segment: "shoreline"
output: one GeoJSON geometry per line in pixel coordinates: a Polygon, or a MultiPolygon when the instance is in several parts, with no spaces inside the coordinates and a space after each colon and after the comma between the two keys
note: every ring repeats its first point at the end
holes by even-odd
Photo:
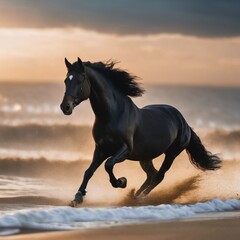
{"type": "Polygon", "coordinates": [[[203,220],[183,221],[164,222],[128,225],[120,226],[116,226],[108,228],[90,229],[67,231],[34,232],[34,230],[22,229],[21,234],[0,237],[0,239],[15,240],[40,240],[44,239],[51,240],[55,239],[62,240],[66,239],[71,240],[79,239],[84,240],[99,239],[97,240],[108,239],[122,240],[125,239],[141,240],[148,239],[164,239],[169,240],[173,239],[198,240],[202,239],[221,240],[226,240],[226,238],[232,239],[240,239],[240,217],[235,218],[203,220]]]}

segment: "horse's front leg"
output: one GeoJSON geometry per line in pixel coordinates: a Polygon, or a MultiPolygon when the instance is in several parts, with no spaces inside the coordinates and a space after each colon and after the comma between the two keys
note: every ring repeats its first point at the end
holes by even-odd
{"type": "Polygon", "coordinates": [[[88,182],[93,175],[97,168],[102,164],[105,159],[105,155],[96,147],[94,153],[92,162],[89,167],[85,172],[82,183],[79,188],[78,192],[77,192],[73,201],[71,201],[71,206],[75,206],[83,201],[83,196],[87,195],[86,194],[86,189],[88,182]]]}
{"type": "Polygon", "coordinates": [[[124,144],[122,148],[106,161],[105,165],[105,169],[108,173],[109,175],[110,181],[113,187],[118,188],[118,187],[123,188],[125,188],[127,184],[127,179],[124,177],[122,177],[118,179],[117,180],[113,173],[113,168],[116,163],[118,163],[123,162],[126,158],[129,152],[129,150],[126,144],[124,144]]]}

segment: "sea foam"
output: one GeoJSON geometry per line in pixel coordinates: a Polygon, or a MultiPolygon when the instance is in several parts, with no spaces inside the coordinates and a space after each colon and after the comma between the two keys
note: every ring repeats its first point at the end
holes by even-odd
{"type": "Polygon", "coordinates": [[[240,210],[240,200],[235,200],[233,199],[224,201],[217,199],[206,202],[186,205],[173,204],[175,205],[164,204],[156,206],[126,207],[96,208],[82,208],[60,207],[49,207],[45,209],[25,210],[20,210],[0,216],[0,228],[4,229],[9,228],[30,228],[46,230],[69,230],[93,227],[97,227],[119,225],[133,223],[138,223],[150,221],[166,221],[180,219],[186,219],[196,217],[200,214],[207,213],[214,213],[219,212],[240,210]]]}

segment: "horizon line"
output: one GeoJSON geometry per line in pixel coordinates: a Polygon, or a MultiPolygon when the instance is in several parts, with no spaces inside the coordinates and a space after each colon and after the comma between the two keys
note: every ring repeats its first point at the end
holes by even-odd
{"type": "MultiPolygon", "coordinates": [[[[172,87],[183,87],[202,88],[240,88],[240,85],[217,85],[211,84],[209,85],[205,84],[201,84],[179,83],[173,84],[175,83],[162,83],[150,82],[146,82],[140,81],[139,83],[144,86],[153,86],[172,87]]],[[[40,80],[33,80],[35,81],[28,80],[18,79],[20,80],[12,79],[7,80],[5,79],[0,79],[0,84],[28,84],[32,85],[37,84],[64,84],[64,80],[40,80]]]]}

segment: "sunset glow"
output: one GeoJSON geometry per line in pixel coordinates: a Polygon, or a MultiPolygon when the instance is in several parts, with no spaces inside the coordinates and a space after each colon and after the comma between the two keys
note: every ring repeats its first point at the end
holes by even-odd
{"type": "MultiPolygon", "coordinates": [[[[213,8],[207,8],[215,14],[206,15],[203,9],[199,7],[199,15],[194,15],[185,8],[178,8],[174,11],[176,5],[167,2],[163,5],[157,2],[144,11],[144,5],[139,5],[138,14],[133,18],[126,8],[127,5],[116,4],[108,5],[108,1],[103,1],[102,5],[97,8],[90,4],[73,1],[69,5],[63,1],[59,2],[54,0],[51,4],[44,0],[33,4],[29,1],[9,1],[3,0],[0,9],[1,13],[0,22],[0,67],[0,81],[38,81],[57,82],[62,81],[66,73],[63,60],[66,56],[73,62],[79,57],[84,61],[104,61],[110,59],[114,59],[120,62],[119,66],[142,78],[144,83],[198,85],[223,86],[240,86],[240,39],[237,28],[234,27],[236,18],[234,7],[226,4],[226,6],[218,5],[219,11],[216,15],[213,8]],[[220,14],[226,14],[229,6],[233,14],[223,19],[220,14]],[[104,13],[108,7],[112,10],[107,18],[104,13]],[[141,14],[145,14],[148,21],[142,22],[141,14]],[[117,12],[118,8],[125,15],[125,19],[117,12]],[[164,18],[167,13],[169,21],[163,22],[164,18]],[[205,25],[206,17],[209,17],[207,21],[212,21],[205,25]],[[165,13],[161,7],[166,8],[165,13]],[[29,20],[25,17],[27,12],[29,20]],[[111,18],[116,20],[111,23],[111,18]],[[158,7],[158,12],[154,10],[158,7]]],[[[197,3],[188,5],[194,7],[202,4],[197,3]]]]}
{"type": "Polygon", "coordinates": [[[78,29],[0,29],[0,40],[2,48],[0,50],[0,62],[1,66],[0,77],[1,81],[59,81],[65,77],[65,68],[63,62],[65,56],[74,61],[78,55],[85,61],[102,61],[110,59],[115,59],[120,61],[120,66],[139,76],[147,83],[173,84],[210,85],[240,85],[238,77],[240,74],[240,38],[212,39],[201,38],[170,34],[164,34],[144,36],[119,36],[111,34],[104,34],[78,29]]]}
{"type": "Polygon", "coordinates": [[[105,0],[0,0],[0,237],[14,240],[43,239],[73,240],[78,239],[138,239],[190,239],[197,240],[208,239],[217,240],[234,239],[239,236],[240,212],[240,107],[240,0],[123,0],[119,1],[105,0]]]}

